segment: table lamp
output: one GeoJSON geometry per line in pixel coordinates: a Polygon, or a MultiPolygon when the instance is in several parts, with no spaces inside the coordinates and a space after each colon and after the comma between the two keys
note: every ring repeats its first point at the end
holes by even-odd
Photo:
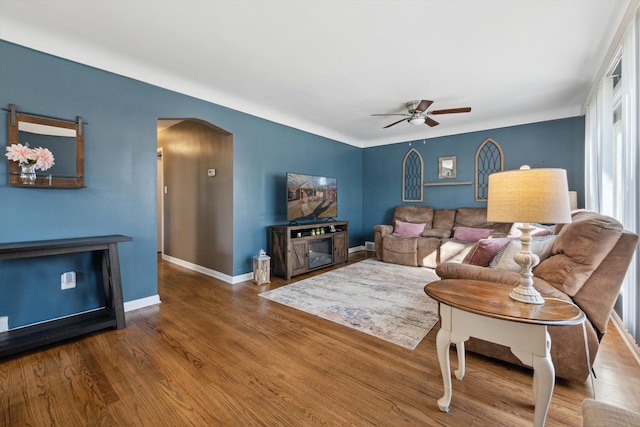
{"type": "Polygon", "coordinates": [[[532,270],[540,261],[538,256],[530,251],[531,233],[533,229],[529,223],[541,223],[554,224],[571,222],[570,205],[566,169],[532,169],[527,166],[523,166],[518,170],[508,171],[491,174],[488,181],[488,193],[487,220],[491,222],[505,222],[522,223],[518,228],[522,233],[520,237],[522,250],[514,256],[514,261],[521,267],[520,276],[520,284],[509,294],[513,300],[534,304],[544,304],[544,300],[538,291],[533,287],[532,270]]]}

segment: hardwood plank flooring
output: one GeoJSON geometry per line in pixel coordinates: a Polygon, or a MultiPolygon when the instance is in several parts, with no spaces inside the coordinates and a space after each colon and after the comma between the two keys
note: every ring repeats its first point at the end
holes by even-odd
{"type": "MultiPolygon", "coordinates": [[[[453,397],[449,414],[440,412],[435,401],[442,396],[442,382],[434,343],[438,324],[413,351],[259,297],[260,293],[327,270],[297,277],[289,282],[273,276],[271,284],[259,286],[249,282],[232,285],[160,260],[158,274],[161,304],[127,313],[127,329],[102,332],[0,361],[0,426],[217,426],[305,426],[309,425],[398,426],[530,426],[533,419],[531,371],[468,353],[464,380],[453,379],[453,397]]],[[[595,365],[597,377],[593,382],[597,399],[640,411],[640,367],[625,347],[614,326],[609,327],[595,365]]],[[[581,426],[581,400],[593,396],[592,382],[580,383],[557,380],[547,420],[547,426],[581,426]]],[[[350,255],[349,263],[360,261],[372,253],[360,252],[350,255]]]]}

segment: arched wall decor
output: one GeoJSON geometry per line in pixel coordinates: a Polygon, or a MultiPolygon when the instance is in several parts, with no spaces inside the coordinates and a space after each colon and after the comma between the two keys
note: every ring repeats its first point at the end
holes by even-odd
{"type": "Polygon", "coordinates": [[[476,181],[475,188],[475,201],[487,201],[488,195],[488,178],[490,174],[503,171],[504,165],[504,157],[502,149],[498,143],[491,138],[487,138],[479,147],[476,153],[475,162],[476,181]]]}
{"type": "Polygon", "coordinates": [[[423,186],[424,164],[422,157],[418,151],[414,148],[412,148],[406,154],[403,161],[403,175],[402,202],[423,202],[423,186]]]}

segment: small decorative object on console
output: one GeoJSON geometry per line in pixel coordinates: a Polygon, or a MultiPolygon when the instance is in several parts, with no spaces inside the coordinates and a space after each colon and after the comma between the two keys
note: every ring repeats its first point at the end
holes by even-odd
{"type": "Polygon", "coordinates": [[[31,185],[35,184],[36,175],[35,171],[39,169],[44,171],[50,168],[54,165],[54,157],[49,149],[40,147],[34,148],[30,148],[28,143],[23,144],[12,144],[6,148],[6,157],[12,161],[18,162],[21,169],[20,178],[23,184],[31,185]]]}

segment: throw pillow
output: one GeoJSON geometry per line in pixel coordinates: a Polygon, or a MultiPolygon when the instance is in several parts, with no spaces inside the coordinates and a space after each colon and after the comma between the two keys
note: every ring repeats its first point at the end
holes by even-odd
{"type": "MultiPolygon", "coordinates": [[[[502,249],[496,255],[489,265],[489,267],[507,271],[520,272],[521,267],[515,262],[513,258],[515,254],[521,251],[521,243],[519,239],[512,240],[502,249]]],[[[557,236],[555,235],[551,235],[547,236],[532,238],[530,245],[531,252],[539,256],[540,262],[547,258],[551,255],[553,246],[557,236]]]]}
{"type": "Polygon", "coordinates": [[[476,228],[468,227],[455,227],[453,239],[461,241],[470,242],[476,242],[482,239],[485,239],[489,237],[493,231],[493,229],[476,228]]]}
{"type": "MultiPolygon", "coordinates": [[[[529,225],[533,228],[531,232],[531,236],[544,236],[558,233],[554,233],[555,225],[545,225],[537,223],[530,223],[529,225]]],[[[508,236],[513,238],[521,236],[522,232],[518,228],[522,223],[514,223],[509,231],[508,236]]]]}
{"type": "Polygon", "coordinates": [[[409,223],[397,220],[396,219],[394,234],[395,235],[411,237],[419,237],[425,229],[426,223],[409,223]]]}
{"type": "Polygon", "coordinates": [[[493,238],[491,239],[482,239],[478,241],[468,253],[463,260],[462,263],[487,267],[499,251],[509,243],[512,240],[508,238],[493,238]]]}

